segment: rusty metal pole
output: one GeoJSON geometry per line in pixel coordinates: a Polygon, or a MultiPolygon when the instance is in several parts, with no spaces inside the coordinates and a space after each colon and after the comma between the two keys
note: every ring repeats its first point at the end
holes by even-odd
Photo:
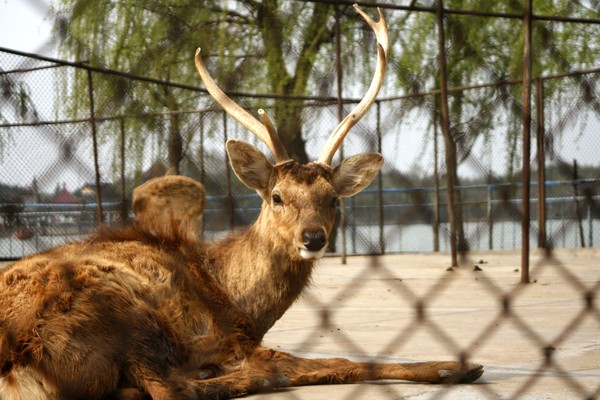
{"type": "Polygon", "coordinates": [[[543,81],[541,78],[536,78],[536,100],[537,122],[536,133],[537,155],[537,180],[538,186],[537,190],[538,208],[538,248],[547,248],[546,237],[546,204],[545,181],[545,125],[544,104],[543,81]]]}
{"type": "Polygon", "coordinates": [[[438,58],[440,73],[440,106],[441,126],[445,142],[447,170],[447,183],[448,207],[450,230],[451,266],[454,267],[458,266],[457,249],[457,236],[455,212],[456,208],[455,203],[455,184],[453,172],[455,165],[456,146],[450,132],[449,125],[448,97],[446,63],[445,40],[443,17],[443,0],[436,0],[436,12],[438,32],[438,58]]]}
{"type": "Polygon", "coordinates": [[[121,193],[120,216],[121,222],[125,223],[128,218],[128,211],[126,190],[125,171],[126,167],[125,148],[125,126],[124,119],[122,116],[119,120],[120,130],[120,147],[121,169],[120,173],[121,185],[121,193]]]}
{"type": "MultiPolygon", "coordinates": [[[[385,255],[384,225],[384,212],[383,183],[383,179],[381,171],[379,171],[378,176],[378,200],[379,222],[379,245],[380,253],[385,255]]],[[[378,150],[379,153],[382,154],[382,147],[381,124],[381,103],[378,101],[376,101],[376,114],[377,118],[376,127],[376,131],[378,150]]]]}
{"type": "Polygon", "coordinates": [[[522,239],[521,260],[521,283],[530,283],[529,270],[529,253],[530,245],[529,241],[530,225],[530,177],[531,173],[530,168],[531,122],[531,71],[532,67],[531,56],[531,47],[532,35],[531,31],[532,23],[532,0],[525,0],[524,25],[524,46],[523,85],[523,113],[522,117],[523,127],[523,155],[522,178],[522,209],[521,232],[522,239]]]}
{"type": "MultiPolygon", "coordinates": [[[[200,174],[200,181],[204,186],[206,181],[205,172],[205,164],[204,157],[205,159],[204,142],[205,135],[204,128],[204,119],[205,113],[200,111],[199,116],[200,135],[199,152],[200,174]]],[[[206,221],[206,213],[203,213],[202,221],[201,225],[200,230],[201,237],[204,237],[206,221]]]]}
{"type": "Polygon", "coordinates": [[[434,164],[434,195],[433,199],[434,207],[433,236],[433,248],[434,252],[439,252],[439,231],[440,219],[439,196],[439,182],[438,159],[438,146],[437,123],[437,101],[438,95],[434,94],[432,97],[433,104],[432,123],[433,128],[434,164]]]}
{"type": "Polygon", "coordinates": [[[572,180],[573,192],[573,196],[575,207],[576,215],[579,231],[581,247],[585,249],[585,243],[583,225],[582,219],[583,219],[578,197],[579,197],[578,190],[578,182],[579,178],[578,173],[578,167],[577,160],[573,158],[573,173],[572,180]]]}
{"type": "Polygon", "coordinates": [[[98,150],[97,131],[95,113],[92,72],[88,68],[87,72],[88,82],[88,92],[90,108],[90,121],[92,134],[93,148],[93,154],[95,174],[96,197],[97,205],[96,209],[97,219],[97,224],[102,226],[103,220],[103,213],[101,187],[101,180],[98,157],[98,150]]]}
{"type": "Polygon", "coordinates": [[[199,112],[200,138],[199,149],[200,155],[199,153],[200,163],[200,181],[204,186],[206,177],[205,174],[205,162],[204,157],[205,159],[204,144],[205,135],[204,118],[205,115],[202,111],[200,114],[199,112]]]}
{"type": "MultiPolygon", "coordinates": [[[[342,122],[343,116],[342,81],[341,47],[340,15],[338,6],[336,4],[335,9],[335,42],[336,64],[337,86],[337,110],[338,122],[342,122]]],[[[346,257],[346,234],[345,207],[345,203],[343,199],[340,199],[339,211],[340,209],[339,217],[340,216],[339,226],[341,245],[341,261],[344,266],[347,262],[346,257]]],[[[342,160],[344,156],[343,147],[343,142],[340,147],[340,153],[342,160]]]]}
{"type": "MultiPolygon", "coordinates": [[[[231,175],[229,167],[229,159],[226,151],[225,153],[225,164],[227,191],[227,211],[229,215],[229,224],[230,232],[234,232],[234,203],[231,184],[231,175]]],[[[226,112],[223,112],[222,115],[224,138],[224,146],[226,149],[226,144],[228,139],[227,118],[226,112]]]]}

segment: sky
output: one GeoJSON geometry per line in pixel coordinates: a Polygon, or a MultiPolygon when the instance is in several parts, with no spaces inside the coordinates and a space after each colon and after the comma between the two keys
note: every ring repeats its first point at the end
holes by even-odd
{"type": "MultiPolygon", "coordinates": [[[[56,50],[52,43],[52,15],[49,4],[51,0],[0,0],[0,47],[54,57],[57,57],[56,50]]],[[[584,164],[590,165],[597,165],[600,160],[600,142],[595,134],[587,134],[577,140],[568,139],[559,144],[561,156],[568,161],[577,158],[584,164]]],[[[404,161],[400,168],[402,170],[411,170],[416,165],[421,163],[419,159],[424,155],[419,152],[423,147],[421,140],[413,135],[403,135],[395,140],[400,143],[386,143],[394,148],[395,152],[404,154],[404,161]]],[[[498,155],[493,163],[498,165],[502,170],[503,153],[498,142],[494,147],[493,153],[498,155]]],[[[585,129],[596,132],[600,121],[596,116],[585,129]]],[[[4,177],[1,170],[0,172],[0,178],[4,177]]],[[[25,180],[31,180],[30,176],[25,180]]]]}
{"type": "Polygon", "coordinates": [[[52,23],[49,17],[49,0],[0,0],[0,47],[27,52],[32,52],[39,53],[50,56],[55,56],[54,50],[44,49],[52,38],[52,23]]]}

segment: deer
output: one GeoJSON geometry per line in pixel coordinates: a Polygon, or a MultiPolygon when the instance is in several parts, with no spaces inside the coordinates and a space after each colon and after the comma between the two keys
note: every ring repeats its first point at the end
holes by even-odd
{"type": "Polygon", "coordinates": [[[0,399],[7,400],[110,399],[128,400],[221,399],[268,390],[305,385],[351,383],[369,380],[387,379],[434,383],[466,383],[475,381],[484,373],[481,365],[465,361],[433,361],[413,363],[354,362],[343,358],[308,359],[262,346],[263,336],[308,287],[313,269],[325,251],[333,225],[338,199],[353,196],[365,188],[380,170],[384,159],[377,153],[358,154],[345,159],[333,168],[332,159],[349,130],[368,111],[381,87],[387,62],[388,40],[386,24],[380,9],[378,22],[354,6],[376,35],[378,58],[374,78],[364,98],[333,131],[317,161],[301,164],[289,158],[272,122],[262,109],[258,113],[262,122],[230,99],[212,80],[203,63],[199,48],[194,62],[207,90],[222,108],[264,142],[276,158],[273,164],[255,145],[232,139],[225,144],[231,167],[239,179],[264,200],[257,220],[245,230],[211,243],[204,242],[187,223],[168,223],[160,213],[151,213],[125,227],[101,227],[90,238],[50,249],[21,259],[0,272],[0,399]]]}

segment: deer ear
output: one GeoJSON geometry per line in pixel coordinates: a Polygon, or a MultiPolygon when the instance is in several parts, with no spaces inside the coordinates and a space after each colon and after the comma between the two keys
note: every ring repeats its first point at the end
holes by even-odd
{"type": "Polygon", "coordinates": [[[263,193],[267,190],[273,166],[259,149],[243,141],[235,140],[228,140],[226,144],[227,151],[230,161],[231,166],[239,180],[245,185],[250,188],[258,191],[260,195],[264,197],[263,193]]]}
{"type": "Polygon", "coordinates": [[[366,153],[353,156],[346,159],[334,169],[333,185],[336,192],[339,197],[351,197],[359,192],[369,185],[380,169],[383,163],[383,158],[381,154],[377,153],[366,153]]]}

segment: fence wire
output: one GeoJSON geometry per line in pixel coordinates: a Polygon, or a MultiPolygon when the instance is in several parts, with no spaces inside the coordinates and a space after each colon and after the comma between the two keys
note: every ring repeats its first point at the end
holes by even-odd
{"type": "MultiPolygon", "coordinates": [[[[533,85],[533,123],[530,242],[545,253],[532,267],[533,278],[552,270],[580,302],[561,329],[544,328],[544,321],[530,320],[516,306],[531,294],[528,285],[505,285],[487,268],[478,270],[473,296],[487,296],[495,307],[486,310],[475,331],[459,338],[433,310],[451,294],[459,278],[451,274],[419,292],[403,281],[403,272],[380,256],[398,253],[449,253],[452,234],[449,222],[446,151],[440,123],[439,92],[379,99],[371,112],[353,130],[343,145],[345,155],[371,151],[382,152],[386,162],[380,174],[366,190],[344,203],[345,222],[335,227],[330,255],[372,255],[370,264],[356,273],[330,302],[310,293],[302,300],[318,311],[319,324],[295,348],[307,352],[317,347],[315,338],[332,331],[336,317],[360,291],[368,290],[370,280],[382,281],[398,304],[405,304],[410,316],[375,356],[403,353],[422,331],[458,361],[475,361],[504,329],[514,329],[518,338],[539,353],[539,363],[524,381],[510,393],[496,393],[493,385],[476,386],[482,398],[522,398],[542,382],[548,372],[559,378],[573,398],[600,398],[600,385],[583,380],[558,358],[561,345],[577,336],[580,331],[599,331],[600,315],[596,301],[600,286],[600,275],[582,276],[570,267],[570,260],[556,255],[555,248],[599,248],[600,239],[600,169],[597,142],[600,129],[600,71],[535,78],[533,85]]],[[[243,139],[266,151],[266,147],[220,110],[206,108],[172,112],[145,109],[140,101],[138,114],[122,114],[122,103],[139,101],[135,94],[164,89],[192,104],[207,94],[163,83],[137,80],[44,60],[9,51],[0,52],[0,259],[15,259],[88,235],[98,224],[97,209],[102,206],[101,220],[109,224],[131,219],[130,201],[133,188],[153,177],[164,175],[170,164],[170,146],[181,146],[180,172],[201,181],[208,189],[203,235],[211,241],[255,220],[260,211],[261,199],[235,179],[228,166],[224,143],[230,138],[243,139]],[[93,109],[94,88],[107,84],[121,88],[120,98],[97,99],[93,109]],[[69,89],[77,74],[90,74],[90,88],[69,89]],[[172,143],[174,130],[179,134],[180,143],[172,143]],[[92,132],[98,137],[95,150],[92,132]]],[[[491,84],[449,90],[450,129],[457,148],[458,178],[454,190],[457,200],[457,226],[463,260],[487,250],[521,249],[523,148],[522,139],[522,83],[505,81],[487,60],[494,38],[483,48],[460,39],[465,15],[449,14],[447,30],[452,42],[448,62],[466,52],[478,58],[491,84]]],[[[303,134],[309,158],[316,159],[326,136],[337,123],[337,107],[328,99],[303,102],[303,134]]],[[[539,31],[548,33],[537,50],[538,56],[558,55],[552,39],[557,22],[537,20],[539,31]]],[[[347,352],[373,358],[349,333],[336,331],[337,338],[345,343],[347,352]]],[[[239,101],[250,110],[273,107],[274,99],[245,97],[239,101]]],[[[402,397],[402,387],[378,388],[381,399],[402,397]]],[[[563,71],[572,71],[575,60],[559,59],[563,71]]],[[[357,398],[366,388],[357,385],[346,398],[357,398]]],[[[346,100],[343,111],[349,112],[354,104],[346,100]]],[[[445,398],[447,390],[440,390],[433,398],[445,398]]],[[[285,398],[299,398],[295,392],[285,392],[285,398]]],[[[597,25],[584,25],[590,34],[597,25]]],[[[523,21],[512,20],[516,30],[523,21]]],[[[507,12],[521,12],[519,6],[507,12]]],[[[469,82],[454,82],[455,87],[469,82]]]]}

